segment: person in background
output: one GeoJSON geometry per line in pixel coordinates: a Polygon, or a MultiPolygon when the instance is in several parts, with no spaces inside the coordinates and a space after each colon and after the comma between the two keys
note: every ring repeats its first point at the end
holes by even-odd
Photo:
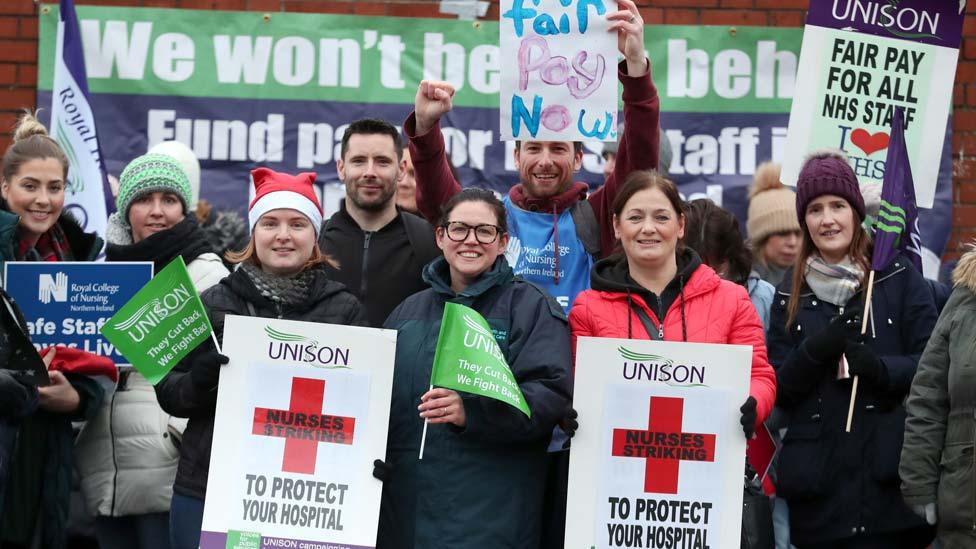
{"type": "MultiPolygon", "coordinates": [[[[420,214],[416,199],[416,190],[417,184],[415,170],[408,149],[403,149],[402,153],[404,164],[404,169],[400,177],[397,181],[396,189],[396,207],[401,210],[415,215],[420,216],[420,214]]],[[[454,178],[459,181],[459,175],[448,155],[447,159],[449,167],[454,178]]]]}
{"type": "Polygon", "coordinates": [[[343,136],[337,167],[338,174],[346,189],[346,197],[337,212],[326,222],[319,238],[319,245],[324,252],[336,260],[339,268],[333,274],[334,279],[344,284],[361,302],[366,311],[370,327],[380,327],[391,311],[407,297],[425,288],[421,275],[424,266],[439,255],[431,226],[419,217],[398,209],[396,204],[397,184],[405,169],[400,134],[394,126],[382,120],[362,119],[349,124],[343,136]]]}
{"type": "Polygon", "coordinates": [[[469,188],[449,199],[436,230],[437,243],[444,253],[425,268],[424,278],[431,288],[410,297],[394,310],[383,327],[398,330],[387,454],[390,478],[384,485],[377,547],[383,549],[460,549],[489,548],[537,549],[540,542],[548,442],[553,428],[570,403],[570,361],[569,336],[564,315],[559,305],[539,288],[516,277],[503,256],[508,239],[505,206],[489,191],[469,188]],[[481,396],[428,386],[445,303],[458,303],[472,308],[487,320],[531,412],[530,418],[508,404],[481,396]],[[424,419],[430,422],[423,461],[417,460],[424,419]]]}
{"type": "MultiPolygon", "coordinates": [[[[663,128],[659,128],[659,156],[657,166],[657,171],[665,177],[669,177],[669,170],[672,160],[673,155],[671,146],[663,128]]],[[[604,161],[603,168],[603,174],[606,181],[614,172],[616,165],[616,159],[619,143],[616,141],[609,141],[604,143],[601,155],[604,161]]],[[[623,124],[618,125],[618,135],[623,135],[623,124]]]]}
{"type": "Polygon", "coordinates": [[[747,217],[747,234],[753,254],[753,268],[762,279],[774,286],[782,282],[784,275],[793,265],[797,256],[801,242],[801,232],[796,212],[794,192],[780,182],[781,165],[775,163],[765,162],[757,168],[749,195],[749,201],[747,217]]]}
{"type": "MultiPolygon", "coordinates": [[[[686,216],[685,245],[697,251],[706,265],[710,266],[723,278],[744,286],[762,321],[764,332],[768,333],[770,314],[775,288],[760,277],[753,267],[753,256],[743,240],[736,217],[707,199],[698,199],[686,204],[686,216]]],[[[790,548],[789,537],[788,507],[784,499],[772,497],[774,535],[777,549],[786,549],[790,548]]],[[[783,434],[786,420],[781,409],[776,406],[765,423],[773,439],[778,442],[783,434]]],[[[767,493],[771,494],[774,486],[775,470],[774,466],[768,469],[769,481],[764,483],[767,493]]]]}
{"type": "Polygon", "coordinates": [[[872,246],[869,235],[862,227],[864,203],[855,174],[841,150],[813,152],[799,172],[795,211],[801,221],[802,243],[793,270],[788,271],[774,298],[768,342],[771,362],[777,370],[778,403],[789,415],[788,428],[779,454],[777,496],[788,500],[791,542],[799,548],[918,549],[926,547],[935,533],[902,500],[899,488],[899,458],[905,426],[904,402],[920,356],[936,322],[936,311],[928,285],[902,254],[875,275],[866,335],[861,335],[867,279],[871,268],[872,246]],[[860,380],[853,410],[852,433],[845,432],[853,382],[843,371],[844,365],[860,380]]]}
{"type": "Polygon", "coordinates": [[[752,361],[749,396],[740,408],[742,425],[746,439],[751,439],[756,427],[770,414],[776,397],[775,376],[767,360],[762,326],[758,315],[743,286],[723,279],[683,242],[687,227],[683,204],[674,183],[654,172],[633,173],[624,183],[613,203],[613,226],[622,251],[598,262],[593,268],[592,289],[582,292],[569,316],[574,352],[576,340],[582,336],[747,345],[752,346],[752,361]]]}
{"type": "MultiPolygon", "coordinates": [[[[861,191],[864,198],[866,216],[863,224],[864,228],[873,236],[877,230],[875,222],[881,205],[881,200],[882,184],[877,182],[872,182],[861,186],[861,191]]],[[[937,312],[941,313],[948,301],[953,288],[951,285],[936,279],[926,277],[925,280],[929,285],[936,307],[937,312]]],[[[922,270],[923,277],[925,275],[924,270],[922,270]]],[[[918,254],[921,255],[921,248],[918,254]]],[[[949,269],[950,274],[953,269],[949,269]]]]}
{"type": "MultiPolygon", "coordinates": [[[[249,222],[252,228],[250,241],[244,250],[229,255],[229,260],[239,266],[233,272],[201,295],[216,337],[223,342],[225,315],[236,315],[349,325],[365,326],[366,320],[359,302],[341,284],[330,279],[323,265],[328,260],[315,244],[322,224],[322,211],[313,188],[315,173],[288,175],[262,167],[251,171],[256,193],[249,207],[249,222]]],[[[183,437],[170,510],[170,544],[173,549],[196,549],[199,543],[209,469],[220,367],[229,361],[217,349],[211,340],[207,340],[176,365],[155,388],[158,401],[164,411],[177,417],[189,418],[183,437]]]]}
{"type": "Polygon", "coordinates": [[[698,253],[704,264],[712,268],[720,277],[745,287],[762,323],[764,331],[768,330],[769,314],[775,289],[772,285],[760,278],[757,272],[752,269],[752,257],[743,240],[739,227],[738,221],[732,213],[716,205],[710,199],[698,199],[686,204],[685,215],[686,222],[684,244],[698,253]]]}
{"type": "Polygon", "coordinates": [[[396,184],[396,207],[401,210],[415,215],[419,215],[419,211],[416,200],[416,177],[414,168],[408,150],[403,150],[402,153],[404,168],[396,184]]]}
{"type": "MultiPolygon", "coordinates": [[[[149,153],[167,155],[177,160],[185,172],[190,183],[191,196],[187,204],[187,211],[193,213],[217,255],[222,258],[229,252],[242,249],[248,242],[248,230],[246,222],[236,210],[217,210],[208,200],[200,198],[201,176],[200,164],[196,155],[188,146],[178,141],[164,141],[150,148],[149,153]]],[[[230,268],[232,264],[225,261],[225,267],[230,268]]]]}
{"type": "MultiPolygon", "coordinates": [[[[38,409],[21,423],[9,469],[5,499],[0,517],[0,545],[5,549],[33,548],[60,549],[65,548],[73,464],[72,446],[73,442],[72,421],[85,421],[93,417],[105,398],[106,386],[84,374],[50,371],[51,385],[38,388],[38,409]]],[[[86,233],[64,209],[69,162],[64,152],[32,114],[26,113],[20,119],[14,134],[14,141],[3,156],[0,210],[0,270],[5,261],[90,261],[96,258],[102,247],[102,240],[93,233],[86,233]]]]}
{"type": "MultiPolygon", "coordinates": [[[[179,455],[179,441],[186,421],[171,417],[160,408],[152,385],[137,371],[127,370],[120,373],[120,380],[115,392],[81,433],[76,444],[77,467],[81,477],[81,490],[88,508],[95,516],[95,532],[101,549],[169,549],[169,508],[179,455]]],[[[192,201],[191,184],[181,165],[171,156],[152,153],[134,159],[121,174],[116,211],[108,219],[106,261],[153,261],[156,274],[177,257],[182,257],[197,293],[206,290],[229,274],[189,208],[192,201]]]]}
{"type": "Polygon", "coordinates": [[[929,524],[937,526],[937,546],[941,549],[958,549],[976,547],[976,510],[973,505],[976,488],[976,471],[974,467],[974,417],[976,413],[976,382],[971,369],[976,357],[976,250],[970,249],[959,261],[953,272],[954,288],[920,360],[906,403],[907,415],[899,472],[902,482],[901,491],[906,503],[929,524]]]}

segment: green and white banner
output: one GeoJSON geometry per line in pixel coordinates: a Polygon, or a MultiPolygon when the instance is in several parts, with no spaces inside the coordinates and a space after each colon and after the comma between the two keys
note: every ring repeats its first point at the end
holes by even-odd
{"type": "MultiPolygon", "coordinates": [[[[109,173],[118,175],[127,163],[160,141],[175,139],[190,145],[201,161],[201,197],[218,207],[246,211],[249,169],[262,165],[286,172],[315,171],[327,216],[336,210],[343,191],[334,164],[346,124],[361,117],[379,117],[400,125],[410,112],[420,79],[448,80],[457,88],[453,109],[442,122],[446,147],[462,183],[506,193],[517,178],[513,157],[514,143],[500,140],[499,115],[502,64],[515,62],[501,56],[499,22],[340,15],[81,6],[78,13],[91,101],[109,173]]],[[[668,170],[685,199],[708,197],[745,220],[748,186],[759,162],[785,157],[787,120],[797,84],[803,28],[652,25],[645,28],[645,43],[661,104],[661,125],[674,153],[668,170]]],[[[933,274],[948,237],[951,221],[951,146],[937,160],[940,176],[934,209],[919,212],[928,273],[933,274]]],[[[52,78],[58,16],[56,5],[43,5],[39,20],[38,105],[50,105],[54,97],[52,78]]],[[[586,141],[579,178],[595,187],[603,182],[603,142],[586,141]]],[[[852,157],[865,157],[872,144],[849,139],[845,147],[852,157]]],[[[943,129],[926,138],[947,144],[946,117],[933,123],[943,129]]]]}
{"type": "Polygon", "coordinates": [[[182,257],[178,257],[161,271],[100,328],[100,332],[153,385],[159,382],[178,362],[212,334],[210,321],[188,274],[182,257]]]}
{"type": "Polygon", "coordinates": [[[483,396],[504,402],[518,409],[530,418],[531,412],[486,320],[474,309],[455,303],[446,303],[436,348],[431,377],[431,385],[483,396]]]}

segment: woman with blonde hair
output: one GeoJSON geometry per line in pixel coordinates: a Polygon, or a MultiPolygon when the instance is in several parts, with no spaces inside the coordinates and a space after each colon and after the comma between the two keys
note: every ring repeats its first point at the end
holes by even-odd
{"type": "MultiPolygon", "coordinates": [[[[367,326],[360,302],[340,284],[329,279],[323,264],[326,260],[316,242],[322,223],[322,210],[313,188],[315,173],[305,173],[295,176],[276,172],[264,167],[251,171],[256,194],[249,207],[249,219],[252,229],[250,241],[242,252],[227,255],[229,260],[239,266],[235,271],[201,295],[217,339],[222,341],[226,314],[337,324],[367,326]]],[[[220,367],[229,360],[208,340],[183,359],[156,387],[157,398],[164,411],[178,417],[189,418],[183,437],[170,510],[170,544],[173,549],[195,549],[199,543],[209,469],[220,367]]]]}
{"type": "MultiPolygon", "coordinates": [[[[38,547],[57,549],[64,547],[68,520],[73,458],[71,421],[86,421],[95,415],[105,397],[105,388],[89,376],[50,371],[51,384],[38,389],[38,410],[20,423],[16,446],[10,462],[8,483],[0,521],[0,546],[5,548],[38,547]]],[[[14,134],[14,141],[3,156],[0,209],[0,270],[5,261],[90,261],[95,259],[102,247],[102,240],[93,233],[86,233],[76,220],[67,213],[64,207],[69,165],[68,158],[56,141],[51,138],[42,124],[29,112],[21,117],[14,134]]]]}

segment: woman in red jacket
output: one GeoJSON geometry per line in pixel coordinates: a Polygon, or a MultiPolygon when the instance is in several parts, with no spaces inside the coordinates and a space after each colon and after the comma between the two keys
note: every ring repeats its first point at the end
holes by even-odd
{"type": "Polygon", "coordinates": [[[753,356],[749,397],[741,407],[743,428],[748,439],[771,410],[775,400],[775,374],[767,359],[763,328],[755,308],[744,287],[720,278],[713,269],[703,264],[697,253],[683,245],[685,221],[682,211],[682,202],[674,183],[655,172],[632,172],[612,203],[614,231],[623,251],[596,263],[592,273],[590,290],[582,292],[577,298],[569,316],[574,348],[577,337],[582,336],[646,339],[744,345],[752,346],[753,356]],[[643,312],[649,327],[640,318],[638,311],[643,312]]]}

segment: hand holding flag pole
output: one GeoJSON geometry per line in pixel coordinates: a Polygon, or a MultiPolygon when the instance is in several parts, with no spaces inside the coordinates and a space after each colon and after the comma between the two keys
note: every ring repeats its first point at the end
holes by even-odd
{"type": "MultiPolygon", "coordinates": [[[[868,317],[871,313],[871,305],[875,272],[886,269],[899,253],[906,253],[918,271],[922,272],[917,219],[917,211],[913,179],[904,132],[904,111],[902,107],[896,107],[893,118],[882,189],[880,210],[874,223],[875,232],[871,268],[868,279],[861,333],[866,334],[868,317]]],[[[858,385],[859,376],[854,376],[845,431],[850,433],[858,385]]]]}
{"type": "MultiPolygon", "coordinates": [[[[436,386],[460,392],[465,392],[501,401],[519,410],[527,417],[531,418],[531,412],[486,320],[475,310],[456,303],[446,303],[444,310],[432,367],[430,391],[436,386]]],[[[423,457],[429,421],[426,410],[423,414],[425,419],[420,448],[419,460],[423,457]]],[[[463,422],[463,409],[461,417],[463,422]]]]}

